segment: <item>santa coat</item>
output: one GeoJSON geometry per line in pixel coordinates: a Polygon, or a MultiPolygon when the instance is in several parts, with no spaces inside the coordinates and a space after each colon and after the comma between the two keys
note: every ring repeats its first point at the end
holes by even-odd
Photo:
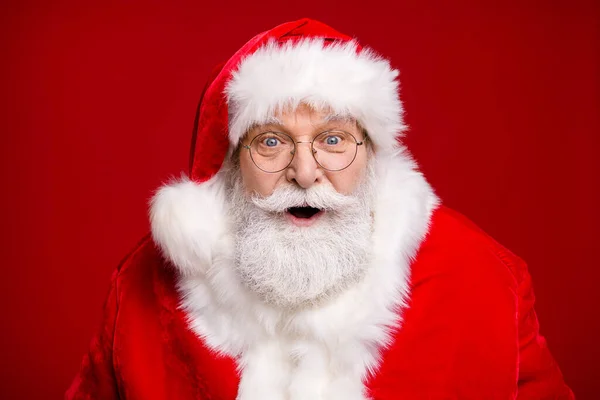
{"type": "Polygon", "coordinates": [[[538,329],[530,278],[525,263],[459,214],[443,206],[397,137],[403,129],[395,72],[386,61],[323,24],[306,19],[281,25],[252,39],[213,75],[199,108],[190,178],[163,186],[154,197],[151,209],[152,237],[145,238],[115,272],[103,322],[66,397],[70,399],[376,400],[399,399],[573,399],[538,329]],[[373,213],[373,256],[364,280],[324,303],[291,312],[263,302],[237,279],[233,258],[234,234],[227,215],[224,161],[249,126],[284,106],[302,102],[354,116],[367,131],[375,149],[376,198],[373,213]]]}
{"type": "MultiPolygon", "coordinates": [[[[411,268],[410,299],[403,313],[402,327],[395,332],[378,369],[367,381],[368,393],[373,400],[414,399],[573,399],[541,335],[533,306],[534,300],[530,277],[524,262],[481,231],[461,215],[442,206],[434,214],[430,230],[411,268]]],[[[106,305],[103,325],[94,339],[77,376],[67,394],[66,399],[110,399],[149,400],[157,399],[234,400],[240,383],[235,361],[212,350],[190,329],[185,311],[178,307],[180,300],[176,287],[176,271],[160,254],[150,238],[146,238],[125,260],[113,275],[112,286],[106,305]]]]}

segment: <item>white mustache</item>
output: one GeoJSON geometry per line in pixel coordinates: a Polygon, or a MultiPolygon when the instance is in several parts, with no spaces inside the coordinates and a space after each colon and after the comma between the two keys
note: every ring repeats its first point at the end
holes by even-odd
{"type": "Polygon", "coordinates": [[[287,185],[276,189],[270,196],[263,198],[256,196],[252,196],[251,201],[259,208],[267,212],[281,213],[292,207],[311,207],[327,211],[333,211],[358,204],[359,200],[356,196],[340,194],[328,183],[323,183],[312,187],[308,189],[303,189],[293,185],[287,185]]]}

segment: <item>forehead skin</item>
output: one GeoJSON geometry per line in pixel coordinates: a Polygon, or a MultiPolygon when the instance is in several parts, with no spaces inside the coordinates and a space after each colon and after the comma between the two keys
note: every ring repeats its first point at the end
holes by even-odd
{"type": "Polygon", "coordinates": [[[256,123],[251,126],[242,140],[243,143],[247,143],[252,140],[255,136],[268,131],[273,131],[282,132],[294,137],[294,127],[305,125],[303,131],[310,127],[313,135],[329,130],[337,129],[348,132],[355,136],[358,141],[362,141],[362,130],[356,120],[350,116],[331,113],[329,109],[319,110],[315,110],[309,106],[302,104],[296,110],[281,112],[261,123],[256,123]]]}
{"type": "MultiPolygon", "coordinates": [[[[245,188],[247,193],[254,193],[262,197],[270,196],[278,186],[292,184],[307,189],[315,185],[330,183],[338,193],[347,194],[352,194],[366,173],[368,155],[367,146],[358,146],[356,158],[349,167],[341,171],[328,171],[321,168],[314,159],[311,152],[310,144],[302,143],[297,145],[297,150],[293,160],[289,167],[281,172],[269,173],[262,171],[253,163],[248,149],[241,147],[239,153],[239,166],[245,188]]],[[[242,144],[247,145],[257,135],[266,131],[272,130],[286,133],[297,141],[304,142],[309,142],[318,134],[326,130],[337,129],[346,131],[354,135],[358,141],[362,141],[364,136],[360,127],[354,119],[329,113],[327,110],[318,111],[306,106],[300,106],[296,110],[279,113],[272,119],[266,123],[254,126],[245,136],[242,140],[242,144]]]]}

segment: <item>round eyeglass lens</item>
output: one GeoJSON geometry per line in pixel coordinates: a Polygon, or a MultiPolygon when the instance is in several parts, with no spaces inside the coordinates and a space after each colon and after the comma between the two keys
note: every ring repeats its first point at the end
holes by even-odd
{"type": "Polygon", "coordinates": [[[341,131],[327,131],[316,136],[313,142],[313,153],[316,160],[323,168],[332,171],[338,171],[347,168],[355,159],[357,152],[357,142],[354,136],[347,132],[341,131]]]}
{"type": "Polygon", "coordinates": [[[252,141],[250,147],[250,154],[253,161],[258,168],[266,172],[278,172],[284,170],[292,161],[294,150],[294,142],[290,137],[282,133],[276,132],[265,132],[255,137],[252,141]]]}

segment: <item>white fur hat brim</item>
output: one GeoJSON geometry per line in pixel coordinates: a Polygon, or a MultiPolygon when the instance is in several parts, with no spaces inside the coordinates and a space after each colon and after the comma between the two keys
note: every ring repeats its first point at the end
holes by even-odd
{"type": "Polygon", "coordinates": [[[300,104],[306,104],[317,109],[326,108],[334,113],[354,118],[365,128],[378,151],[396,150],[398,146],[398,139],[405,127],[402,118],[403,111],[399,96],[398,71],[392,68],[389,62],[367,49],[360,49],[355,41],[328,43],[319,38],[309,38],[294,42],[280,43],[273,40],[242,60],[225,88],[229,113],[229,138],[231,145],[235,146],[251,126],[267,121],[286,108],[294,109],[300,104]]]}

